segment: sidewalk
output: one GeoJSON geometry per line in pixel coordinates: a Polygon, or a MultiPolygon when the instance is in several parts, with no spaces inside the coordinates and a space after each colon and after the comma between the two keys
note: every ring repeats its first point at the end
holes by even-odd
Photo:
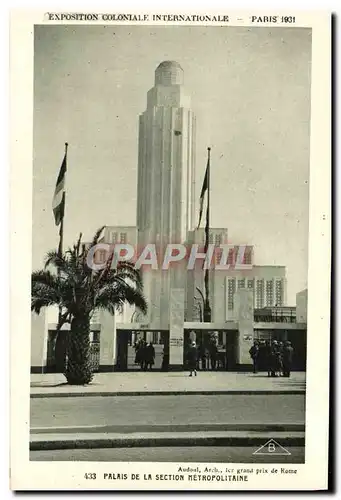
{"type": "Polygon", "coordinates": [[[31,398],[49,397],[96,396],[114,396],[191,395],[208,394],[212,395],[221,394],[305,394],[306,372],[293,372],[290,378],[271,378],[265,373],[254,374],[250,373],[228,372],[199,372],[197,377],[189,377],[188,372],[154,372],[148,373],[136,371],[137,372],[116,372],[95,374],[93,382],[87,386],[67,386],[65,377],[61,374],[31,374],[31,398]]]}

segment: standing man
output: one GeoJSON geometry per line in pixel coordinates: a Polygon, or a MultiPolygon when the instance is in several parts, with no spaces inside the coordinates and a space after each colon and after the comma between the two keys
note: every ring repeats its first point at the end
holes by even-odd
{"type": "Polygon", "coordinates": [[[254,343],[254,345],[250,348],[249,353],[251,358],[253,362],[253,373],[257,373],[258,369],[259,348],[259,344],[257,340],[255,340],[254,343]]]}
{"type": "Polygon", "coordinates": [[[283,376],[286,377],[290,377],[293,354],[293,348],[290,341],[286,341],[284,346],[283,349],[283,356],[282,360],[283,368],[283,376]]]}
{"type": "Polygon", "coordinates": [[[283,368],[283,357],[284,345],[283,341],[279,341],[278,345],[279,357],[280,375],[283,375],[284,377],[283,368]]]}
{"type": "Polygon", "coordinates": [[[270,340],[266,340],[265,345],[264,355],[265,357],[265,368],[267,372],[268,376],[268,377],[272,376],[271,362],[272,362],[272,348],[270,340]]]}
{"type": "Polygon", "coordinates": [[[272,341],[271,363],[271,376],[275,377],[280,376],[281,368],[281,356],[279,347],[277,339],[272,341]]]}
{"type": "Polygon", "coordinates": [[[267,368],[266,363],[266,343],[264,340],[260,340],[259,345],[258,365],[258,370],[261,371],[266,371],[267,368]]]}
{"type": "Polygon", "coordinates": [[[141,342],[138,353],[140,366],[142,370],[146,370],[146,349],[147,345],[145,340],[141,340],[141,342]]]}
{"type": "Polygon", "coordinates": [[[164,347],[162,355],[163,356],[162,361],[161,370],[163,371],[167,371],[169,367],[169,349],[166,349],[166,347],[164,347]]]}
{"type": "Polygon", "coordinates": [[[201,361],[201,370],[205,371],[206,369],[206,349],[203,343],[199,346],[198,355],[199,353],[199,358],[201,361]]]}
{"type": "Polygon", "coordinates": [[[190,376],[192,376],[193,371],[196,377],[197,375],[197,366],[198,354],[196,345],[195,341],[191,341],[193,342],[189,348],[187,356],[188,358],[188,364],[190,372],[190,376]]]}
{"type": "Polygon", "coordinates": [[[209,348],[209,352],[211,365],[211,370],[216,370],[217,365],[218,349],[215,337],[214,339],[211,340],[209,348]]]}
{"type": "Polygon", "coordinates": [[[155,350],[152,342],[150,342],[145,348],[145,371],[149,368],[151,371],[154,364],[155,360],[155,350]]]}

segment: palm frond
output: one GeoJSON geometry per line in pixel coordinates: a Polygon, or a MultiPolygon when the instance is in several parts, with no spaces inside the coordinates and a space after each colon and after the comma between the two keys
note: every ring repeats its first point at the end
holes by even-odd
{"type": "Polygon", "coordinates": [[[98,273],[98,277],[96,283],[97,286],[102,286],[102,284],[114,283],[118,280],[128,280],[132,282],[140,290],[142,290],[143,284],[141,275],[140,270],[136,269],[133,263],[129,262],[119,262],[116,269],[112,269],[108,266],[103,270],[98,273]]]}
{"type": "Polygon", "coordinates": [[[94,236],[90,245],[92,247],[98,244],[98,242],[101,236],[103,231],[106,227],[105,225],[103,226],[97,230],[94,236]]]}
{"type": "Polygon", "coordinates": [[[66,261],[65,256],[61,256],[56,250],[52,250],[52,251],[47,252],[45,259],[44,266],[45,269],[51,265],[55,267],[58,271],[66,265],[66,261]]]}
{"type": "Polygon", "coordinates": [[[60,277],[53,275],[50,271],[46,270],[39,271],[32,272],[31,283],[31,309],[39,314],[41,307],[47,307],[47,306],[59,304],[61,300],[60,288],[60,277]]]}
{"type": "Polygon", "coordinates": [[[75,246],[74,247],[76,256],[79,257],[79,252],[81,244],[82,237],[82,233],[80,233],[78,240],[75,246]]]}
{"type": "MultiPolygon", "coordinates": [[[[61,256],[54,250],[49,252],[46,256],[44,270],[32,272],[32,309],[39,314],[41,308],[56,305],[63,308],[66,312],[65,320],[69,320],[78,315],[88,315],[96,309],[101,308],[108,310],[112,314],[118,309],[122,309],[125,303],[134,305],[146,313],[147,307],[143,292],[143,286],[140,271],[135,268],[133,262],[119,262],[116,268],[112,268],[112,256],[108,260],[103,270],[95,272],[87,264],[87,254],[89,246],[82,243],[82,233],[76,243],[61,256]],[[57,272],[53,274],[47,267],[53,266],[57,272]]],[[[97,244],[105,226],[96,231],[89,248],[97,244]]]]}
{"type": "Polygon", "coordinates": [[[147,313],[147,304],[142,292],[123,280],[118,280],[115,285],[112,284],[108,284],[100,289],[94,299],[94,308],[117,308],[117,306],[123,306],[126,301],[131,305],[134,305],[140,309],[143,313],[147,313]]]}
{"type": "Polygon", "coordinates": [[[48,270],[42,270],[38,271],[34,271],[32,274],[31,278],[32,284],[38,284],[46,286],[56,291],[59,289],[60,285],[61,278],[58,276],[53,274],[48,270]]]}

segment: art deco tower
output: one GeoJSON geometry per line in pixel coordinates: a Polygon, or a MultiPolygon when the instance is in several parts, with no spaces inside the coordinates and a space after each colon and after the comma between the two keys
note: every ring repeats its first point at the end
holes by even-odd
{"type": "MultiPolygon", "coordinates": [[[[195,118],[190,108],[190,100],[184,90],[184,72],[180,65],[173,61],[164,61],[155,70],[155,85],[147,94],[147,108],[140,117],[139,126],[138,187],[137,196],[137,215],[138,245],[143,246],[151,242],[162,249],[169,243],[185,243],[188,231],[193,230],[194,220],[194,188],[195,184],[194,160],[195,118]]],[[[157,323],[166,328],[168,324],[168,308],[170,288],[185,288],[184,273],[173,271],[154,271],[146,270],[143,274],[145,294],[149,303],[149,320],[157,323]]]]}

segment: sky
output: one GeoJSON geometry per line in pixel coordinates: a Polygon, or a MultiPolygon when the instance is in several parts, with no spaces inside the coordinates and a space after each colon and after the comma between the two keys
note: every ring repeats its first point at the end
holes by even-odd
{"type": "Polygon", "coordinates": [[[146,93],[154,84],[154,70],[163,60],[177,60],[184,70],[186,92],[190,95],[197,122],[196,149],[196,174],[197,208],[206,165],[207,146],[211,146],[211,227],[228,227],[230,243],[254,245],[256,265],[283,265],[287,267],[288,305],[295,305],[296,293],[307,287],[309,186],[311,30],[302,28],[167,26],[118,26],[42,25],[35,27],[34,70],[33,239],[33,269],[41,268],[46,251],[58,246],[58,229],[55,225],[52,210],[52,198],[64,151],[64,142],[69,142],[64,246],[72,245],[81,231],[86,242],[101,225],[135,225],[138,146],[138,117],[146,108],[146,93]]]}

